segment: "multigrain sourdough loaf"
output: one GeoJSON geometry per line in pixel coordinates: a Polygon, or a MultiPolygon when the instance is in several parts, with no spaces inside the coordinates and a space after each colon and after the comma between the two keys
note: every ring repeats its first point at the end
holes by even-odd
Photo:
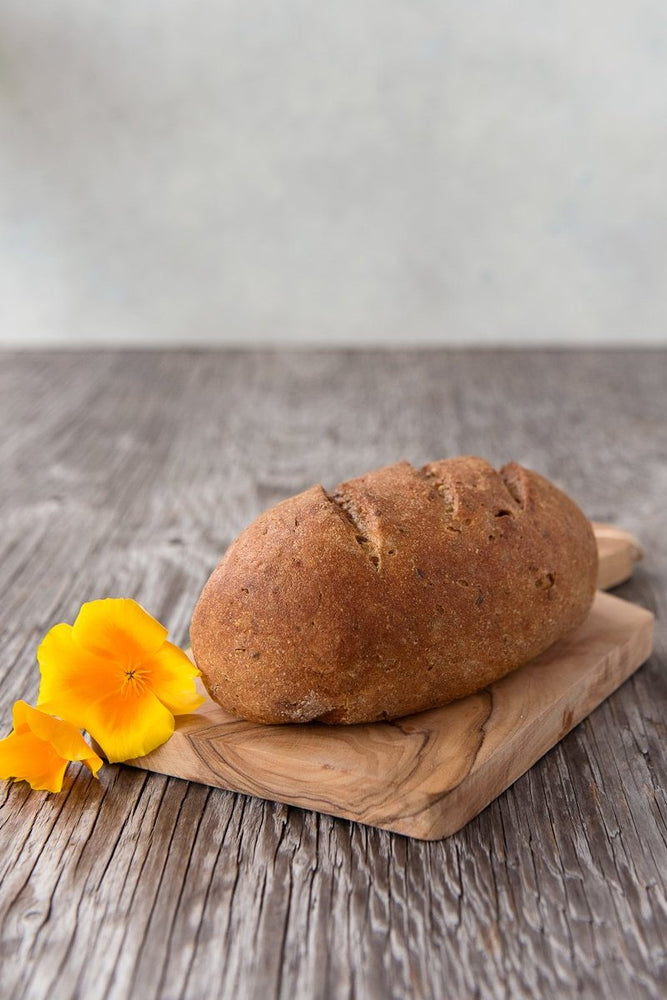
{"type": "Polygon", "coordinates": [[[597,549],[591,526],[574,502],[540,475],[511,462],[498,472],[479,457],[462,457],[429,463],[419,471],[403,460],[342,484],[329,496],[319,484],[263,512],[231,545],[203,589],[190,624],[193,653],[210,696],[235,716],[262,723],[306,722],[355,723],[389,719],[433,708],[481,689],[539,654],[582,622],[593,600],[597,570],[597,549]]]}

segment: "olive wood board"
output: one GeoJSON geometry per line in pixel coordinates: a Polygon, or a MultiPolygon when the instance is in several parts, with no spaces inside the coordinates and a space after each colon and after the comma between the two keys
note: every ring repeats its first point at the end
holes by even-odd
{"type": "MultiPolygon", "coordinates": [[[[144,769],[318,811],[427,840],[440,839],[459,830],[528,769],[633,673],[651,654],[653,614],[614,596],[598,592],[589,616],[580,628],[526,665],[482,691],[438,709],[387,722],[350,726],[328,726],[315,723],[271,726],[255,724],[232,717],[208,698],[195,714],[179,717],[173,737],[151,754],[129,763],[144,769]]],[[[617,559],[616,574],[623,567],[617,559]]]]}

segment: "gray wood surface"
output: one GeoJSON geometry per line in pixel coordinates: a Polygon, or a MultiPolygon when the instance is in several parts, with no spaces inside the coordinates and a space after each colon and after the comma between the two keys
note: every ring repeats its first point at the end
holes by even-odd
{"type": "Polygon", "coordinates": [[[73,620],[82,601],[108,595],[134,596],[170,628],[175,642],[186,643],[189,616],[201,584],[231,538],[264,507],[319,480],[326,486],[402,456],[414,462],[473,452],[497,462],[515,458],[565,486],[593,519],[618,523],[638,534],[648,554],[632,581],[615,591],[658,614],[655,654],[639,672],[465,829],[443,842],[423,843],[340,820],[118,766],[105,768],[98,783],[72,766],[61,796],[31,792],[25,784],[0,783],[0,994],[4,997],[57,998],[372,997],[497,998],[572,997],[656,998],[665,996],[667,813],[665,794],[667,498],[667,352],[270,352],[250,353],[48,353],[0,356],[0,598],[2,733],[9,732],[12,701],[35,698],[38,682],[34,653],[41,636],[54,622],[73,620]]]}

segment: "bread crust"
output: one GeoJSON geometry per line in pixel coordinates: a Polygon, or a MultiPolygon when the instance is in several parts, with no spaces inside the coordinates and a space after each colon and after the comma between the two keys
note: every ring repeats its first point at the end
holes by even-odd
{"type": "Polygon", "coordinates": [[[583,622],[592,603],[597,573],[597,548],[590,523],[572,500],[540,475],[511,462],[498,472],[480,458],[469,456],[432,462],[417,471],[405,460],[340,484],[331,496],[319,484],[278,504],[259,516],[229,547],[201,593],[191,623],[192,650],[210,696],[235,716],[262,723],[322,722],[351,724],[394,718],[437,707],[481,689],[538,655],[583,622]]]}

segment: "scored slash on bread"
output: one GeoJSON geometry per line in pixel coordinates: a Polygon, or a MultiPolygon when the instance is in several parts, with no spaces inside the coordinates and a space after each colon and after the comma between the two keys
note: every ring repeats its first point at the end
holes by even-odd
{"type": "Polygon", "coordinates": [[[357,723],[393,718],[440,706],[489,685],[534,657],[582,623],[592,603],[597,575],[597,547],[590,523],[572,500],[544,478],[512,462],[498,471],[478,457],[463,457],[429,463],[418,471],[405,460],[340,484],[331,495],[318,485],[265,511],[230,546],[204,588],[195,609],[191,627],[192,650],[210,696],[235,716],[262,723],[306,722],[357,723]]]}

